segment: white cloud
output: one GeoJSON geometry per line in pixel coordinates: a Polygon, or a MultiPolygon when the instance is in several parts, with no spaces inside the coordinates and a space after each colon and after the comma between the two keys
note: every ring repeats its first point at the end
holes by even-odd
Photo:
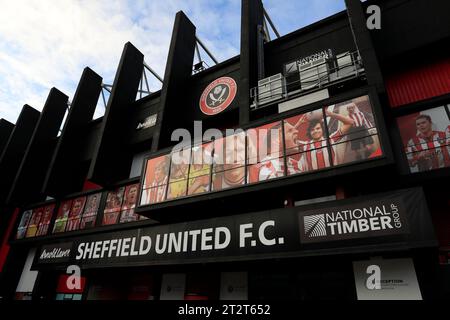
{"type": "MultiPolygon", "coordinates": [[[[227,59],[239,53],[240,7],[240,0],[219,0],[215,1],[201,0],[161,0],[157,1],[141,0],[95,0],[25,0],[17,1],[1,0],[0,22],[0,118],[5,118],[14,123],[23,105],[27,103],[41,111],[51,87],[56,87],[72,98],[84,66],[89,66],[103,77],[105,83],[112,83],[124,44],[130,40],[145,56],[145,60],[159,75],[163,76],[175,15],[178,10],[183,10],[196,26],[198,35],[219,60],[227,59]]],[[[283,33],[295,30],[299,21],[295,10],[300,10],[302,3],[320,2],[324,0],[309,1],[303,0],[293,5],[286,2],[266,0],[265,4],[274,21],[283,33]]],[[[154,80],[151,84],[151,89],[158,89],[159,83],[154,80]]],[[[313,11],[321,11],[322,7],[316,7],[313,11]]]]}

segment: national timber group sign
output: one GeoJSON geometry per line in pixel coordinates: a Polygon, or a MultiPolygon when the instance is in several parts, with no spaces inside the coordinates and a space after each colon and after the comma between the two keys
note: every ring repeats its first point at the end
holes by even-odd
{"type": "Polygon", "coordinates": [[[315,205],[316,209],[289,208],[175,224],[155,226],[86,236],[43,246],[35,260],[34,267],[56,264],[75,264],[87,267],[178,264],[183,263],[230,261],[239,261],[260,258],[291,257],[309,255],[322,249],[338,248],[344,252],[346,244],[341,241],[354,239],[359,247],[364,248],[364,239],[378,239],[380,245],[398,242],[402,243],[434,240],[429,216],[421,189],[409,189],[378,195],[336,201],[315,205]],[[416,220],[414,224],[409,223],[410,219],[416,220]],[[415,230],[409,229],[414,225],[415,230]]]}

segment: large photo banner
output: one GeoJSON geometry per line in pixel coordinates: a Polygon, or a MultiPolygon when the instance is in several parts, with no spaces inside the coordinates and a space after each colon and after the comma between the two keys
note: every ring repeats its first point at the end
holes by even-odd
{"type": "Polygon", "coordinates": [[[391,249],[396,243],[400,246],[413,248],[417,246],[432,245],[436,242],[423,194],[422,189],[409,189],[384,194],[324,203],[312,210],[307,207],[288,208],[174,224],[155,226],[93,235],[44,245],[36,257],[35,266],[69,263],[83,266],[146,265],[192,263],[250,260],[261,258],[294,257],[318,254],[335,254],[339,252],[362,252],[367,249],[367,245],[377,244],[377,249],[382,250],[384,244],[391,249]]]}
{"type": "Polygon", "coordinates": [[[408,165],[411,173],[423,172],[443,168],[450,167],[450,122],[448,106],[442,106],[430,109],[397,118],[397,122],[402,139],[404,151],[408,160],[408,165]]]}
{"type": "Polygon", "coordinates": [[[161,155],[147,159],[144,166],[142,186],[139,206],[148,206],[166,201],[258,183],[350,164],[382,157],[383,153],[371,101],[368,94],[331,105],[323,106],[314,110],[253,128],[230,133],[225,137],[218,137],[214,141],[192,146],[183,146],[183,156],[179,156],[178,151],[173,150],[171,154],[161,155]]]}

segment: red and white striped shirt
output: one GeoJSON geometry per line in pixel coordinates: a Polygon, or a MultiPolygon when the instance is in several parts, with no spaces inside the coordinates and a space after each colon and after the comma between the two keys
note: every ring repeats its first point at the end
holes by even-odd
{"type": "MultiPolygon", "coordinates": [[[[275,158],[277,159],[272,159],[267,161],[263,159],[260,165],[258,181],[262,181],[284,176],[284,160],[279,158],[275,158]]],[[[304,171],[301,161],[294,159],[291,155],[286,159],[287,169],[287,174],[290,175],[302,172],[304,171]]]]}
{"type": "Polygon", "coordinates": [[[156,203],[161,202],[165,200],[167,184],[167,178],[166,176],[162,182],[153,181],[149,189],[144,190],[144,196],[142,198],[141,204],[143,205],[156,203]]]}
{"type": "Polygon", "coordinates": [[[355,121],[354,122],[353,127],[364,127],[367,129],[373,128],[371,123],[365,116],[361,111],[357,111],[352,114],[349,114],[350,118],[355,121]]]}
{"type": "MultiPolygon", "coordinates": [[[[323,169],[331,166],[330,159],[329,149],[327,146],[328,144],[326,139],[316,141],[312,140],[307,143],[303,146],[302,167],[307,171],[323,169]]],[[[336,157],[336,152],[334,143],[338,142],[342,138],[342,134],[340,130],[338,130],[331,134],[330,133],[331,149],[331,161],[333,162],[333,166],[337,164],[336,157]]]]}
{"type": "MultiPolygon", "coordinates": [[[[327,141],[323,140],[315,141],[311,140],[304,148],[305,153],[303,155],[302,160],[303,158],[304,167],[306,167],[308,171],[322,169],[330,166],[330,157],[327,145],[327,141]]],[[[334,149],[332,146],[331,150],[333,159],[335,158],[334,149]]]]}
{"type": "Polygon", "coordinates": [[[448,137],[447,137],[445,132],[439,131],[433,131],[430,137],[417,136],[409,140],[406,150],[407,155],[410,165],[412,173],[413,172],[442,168],[450,166],[450,151],[447,144],[448,137]],[[419,163],[421,167],[419,169],[419,163]]]}

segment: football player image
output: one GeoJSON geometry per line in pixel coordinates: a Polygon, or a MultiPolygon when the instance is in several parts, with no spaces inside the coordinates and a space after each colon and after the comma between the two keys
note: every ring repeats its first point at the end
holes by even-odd
{"type": "Polygon", "coordinates": [[[215,141],[214,146],[213,182],[212,189],[215,190],[221,190],[238,186],[245,184],[245,133],[242,133],[229,136],[215,141]]]}
{"type": "Polygon", "coordinates": [[[173,199],[181,197],[187,195],[187,181],[189,168],[190,152],[180,157],[179,158],[179,163],[175,163],[174,158],[174,153],[172,156],[172,161],[170,171],[169,186],[168,188],[167,199],[173,199]]]}
{"type": "Polygon", "coordinates": [[[124,202],[122,206],[121,212],[120,223],[135,221],[139,220],[139,215],[135,214],[135,209],[137,198],[139,186],[138,184],[132,184],[134,185],[127,186],[125,190],[124,202]]]}
{"type": "Polygon", "coordinates": [[[170,156],[163,156],[157,158],[148,160],[147,164],[145,181],[144,182],[144,189],[142,193],[141,201],[141,205],[145,205],[150,204],[161,202],[165,200],[168,180],[170,156]]]}
{"type": "Polygon", "coordinates": [[[211,163],[211,155],[212,143],[204,145],[195,147],[192,148],[192,157],[190,166],[189,170],[188,191],[188,195],[203,193],[209,190],[210,181],[211,163]]]}
{"type": "Polygon", "coordinates": [[[69,215],[67,224],[66,231],[71,231],[78,230],[80,226],[81,215],[83,211],[86,200],[86,197],[81,197],[73,200],[73,202],[71,210],[69,215]]]}
{"type": "Polygon", "coordinates": [[[448,145],[448,133],[441,131],[437,131],[433,130],[433,122],[431,117],[426,114],[419,114],[415,120],[415,124],[417,131],[415,136],[408,141],[406,149],[407,158],[412,172],[419,172],[442,168],[450,166],[450,151],[448,145]]]}
{"type": "Polygon", "coordinates": [[[26,234],[26,237],[34,237],[36,234],[39,222],[40,222],[43,212],[43,208],[38,208],[33,210],[33,213],[30,220],[26,234]]]}
{"type": "Polygon", "coordinates": [[[64,232],[66,227],[67,222],[71,207],[72,203],[72,200],[67,200],[62,202],[58,210],[58,213],[56,217],[53,229],[53,233],[64,232]]]}
{"type": "Polygon", "coordinates": [[[102,225],[106,225],[117,224],[123,200],[124,187],[120,187],[114,191],[111,191],[108,193],[106,206],[104,212],[102,225]]]}
{"type": "Polygon", "coordinates": [[[25,235],[30,219],[32,215],[32,210],[26,210],[23,214],[19,224],[16,236],[16,239],[22,239],[25,235]]]}
{"type": "Polygon", "coordinates": [[[56,206],[52,205],[49,205],[44,208],[44,212],[38,227],[38,229],[36,233],[36,236],[39,236],[46,235],[48,231],[49,226],[53,213],[54,207],[56,206]]]}

